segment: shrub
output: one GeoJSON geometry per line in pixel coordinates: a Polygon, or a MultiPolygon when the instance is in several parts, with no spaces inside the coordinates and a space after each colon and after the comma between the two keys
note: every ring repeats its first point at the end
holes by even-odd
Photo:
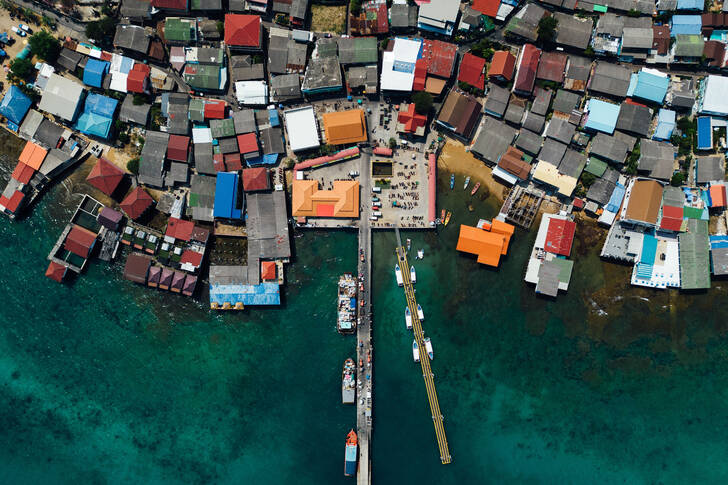
{"type": "Polygon", "coordinates": [[[128,161],[126,166],[128,171],[135,175],[138,175],[139,171],[139,166],[140,162],[139,158],[133,158],[128,161]]]}

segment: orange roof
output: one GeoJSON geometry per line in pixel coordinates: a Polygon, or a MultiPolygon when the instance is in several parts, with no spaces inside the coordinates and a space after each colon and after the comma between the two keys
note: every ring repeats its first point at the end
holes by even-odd
{"type": "Polygon", "coordinates": [[[491,232],[505,236],[504,244],[502,250],[502,255],[506,255],[508,249],[510,240],[513,235],[515,230],[515,226],[496,219],[492,221],[491,226],[491,232]]]}
{"type": "Polygon", "coordinates": [[[67,269],[66,267],[58,263],[51,261],[44,275],[57,282],[62,282],[63,279],[66,273],[67,269]]]}
{"type": "Polygon", "coordinates": [[[264,281],[276,280],[276,263],[272,261],[261,261],[261,279],[264,281]]]}
{"type": "Polygon", "coordinates": [[[332,190],[320,190],[317,180],[293,180],[292,215],[296,217],[320,217],[359,218],[359,185],[358,181],[342,180],[334,180],[332,190]]]}
{"type": "Polygon", "coordinates": [[[658,182],[654,180],[649,180],[641,179],[634,182],[629,199],[625,216],[625,219],[643,222],[650,224],[656,224],[659,214],[663,191],[663,186],[658,182]]]}
{"type": "Polygon", "coordinates": [[[36,170],[40,169],[41,164],[45,158],[47,151],[38,145],[28,141],[19,157],[19,161],[24,163],[32,168],[36,170]]]}
{"type": "Polygon", "coordinates": [[[362,142],[367,140],[367,131],[364,111],[360,109],[352,109],[352,110],[324,113],[322,117],[325,132],[326,142],[331,145],[338,145],[362,142]]]}
{"type": "Polygon", "coordinates": [[[490,231],[485,231],[476,227],[461,225],[460,232],[456,249],[459,251],[477,255],[477,261],[482,264],[498,267],[501,255],[505,254],[506,236],[500,233],[490,231]]]}
{"type": "Polygon", "coordinates": [[[507,80],[511,80],[513,76],[516,59],[509,51],[496,51],[493,55],[488,73],[489,77],[501,76],[507,80]]]}
{"type": "Polygon", "coordinates": [[[721,184],[715,184],[710,187],[710,195],[713,207],[726,207],[726,194],[725,185],[721,184]]]}

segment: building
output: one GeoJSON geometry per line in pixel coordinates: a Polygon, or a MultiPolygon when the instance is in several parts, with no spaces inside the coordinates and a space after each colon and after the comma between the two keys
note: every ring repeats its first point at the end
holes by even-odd
{"type": "Polygon", "coordinates": [[[418,24],[418,28],[424,30],[447,36],[452,36],[458,17],[460,3],[456,0],[432,0],[429,2],[420,4],[419,9],[418,24]]]}
{"type": "Polygon", "coordinates": [[[671,144],[652,140],[641,140],[640,150],[641,148],[640,157],[638,163],[638,173],[648,177],[668,182],[674,173],[676,150],[671,144]]]}
{"type": "Polygon", "coordinates": [[[675,38],[675,43],[672,51],[674,55],[673,63],[692,64],[698,64],[702,62],[702,58],[704,51],[704,40],[701,34],[678,34],[675,38]]]}
{"type": "Polygon", "coordinates": [[[700,185],[706,185],[712,182],[722,181],[725,180],[725,158],[721,155],[714,155],[710,156],[705,156],[697,157],[696,164],[696,183],[700,185]]]}
{"type": "Polygon", "coordinates": [[[401,133],[408,133],[417,136],[424,136],[428,119],[426,115],[417,114],[414,103],[401,103],[397,119],[397,131],[401,133]]]}
{"type": "Polygon", "coordinates": [[[112,195],[124,177],[124,172],[119,168],[104,158],[100,158],[89,174],[86,179],[90,184],[107,195],[112,195]]]}
{"type": "Polygon", "coordinates": [[[460,64],[458,76],[458,81],[463,82],[480,90],[484,90],[485,82],[485,59],[473,55],[469,53],[465,53],[462,58],[460,64]]]}
{"type": "Polygon", "coordinates": [[[481,103],[473,96],[462,92],[456,89],[450,91],[444,102],[436,121],[439,125],[448,130],[455,135],[467,140],[471,138],[482,109],[481,103]]]}
{"type": "Polygon", "coordinates": [[[246,193],[249,192],[266,191],[270,190],[270,179],[268,169],[261,167],[254,168],[247,168],[242,170],[243,182],[243,188],[246,193]]]}
{"type": "Polygon", "coordinates": [[[16,131],[32,104],[32,100],[26,95],[15,85],[11,85],[0,103],[0,115],[4,116],[8,121],[16,125],[16,131]]]}
{"type": "Polygon", "coordinates": [[[488,70],[488,75],[489,79],[504,82],[512,81],[515,67],[516,59],[509,51],[495,51],[491,60],[491,63],[488,70]]]}
{"type": "Polygon", "coordinates": [[[322,119],[326,141],[330,145],[340,145],[351,144],[368,141],[366,119],[364,111],[360,109],[352,109],[351,110],[323,113],[322,119]]]}
{"type": "Polygon", "coordinates": [[[554,51],[549,52],[543,52],[540,59],[536,77],[538,79],[559,83],[563,83],[568,56],[562,52],[554,51]]]}
{"type": "Polygon", "coordinates": [[[516,130],[502,122],[491,117],[485,116],[473,143],[469,150],[475,155],[492,165],[497,164],[510,146],[517,133],[516,130]]]}
{"type": "Polygon", "coordinates": [[[591,19],[580,18],[573,15],[555,11],[554,16],[558,22],[557,30],[555,40],[556,44],[575,49],[582,50],[586,49],[589,44],[591,38],[593,26],[591,19]]]}
{"type": "Polygon", "coordinates": [[[502,118],[507,110],[510,97],[510,91],[507,89],[494,84],[490,86],[485,102],[484,111],[488,114],[497,118],[502,118]]]}
{"type": "Polygon", "coordinates": [[[259,106],[268,104],[268,84],[264,81],[237,81],[235,84],[235,94],[239,105],[254,106],[255,105],[259,106]]]}
{"type": "Polygon", "coordinates": [[[663,190],[663,185],[657,181],[644,179],[632,179],[627,187],[624,203],[619,215],[620,220],[625,224],[629,226],[647,228],[653,228],[657,225],[661,206],[663,190]]]}
{"type": "Polygon", "coordinates": [[[120,204],[120,207],[129,218],[135,220],[140,218],[154,203],[154,199],[150,196],[148,192],[141,187],[136,187],[124,198],[120,204]]]}
{"type": "Polygon", "coordinates": [[[574,221],[568,216],[556,214],[543,214],[541,221],[530,259],[529,259],[525,277],[525,281],[536,285],[536,293],[555,298],[560,290],[567,292],[573,268],[573,261],[566,259],[570,256],[576,225],[574,221]]]}
{"type": "Polygon", "coordinates": [[[680,288],[683,290],[701,290],[710,288],[710,261],[708,227],[708,221],[700,220],[690,218],[687,222],[687,231],[678,235],[679,247],[680,271],[680,288]]]}
{"type": "Polygon", "coordinates": [[[542,51],[531,44],[525,44],[521,50],[518,61],[518,66],[513,88],[514,93],[520,94],[526,96],[530,96],[533,90],[536,78],[541,52],[542,51]]]}
{"type": "Polygon", "coordinates": [[[110,132],[113,125],[115,112],[118,104],[117,99],[92,93],[86,97],[83,111],[73,127],[82,133],[101,138],[108,138],[110,132]]]}
{"type": "Polygon", "coordinates": [[[492,171],[492,175],[512,185],[516,184],[519,180],[528,180],[532,166],[524,158],[524,153],[520,150],[510,145],[506,152],[500,159],[497,165],[492,171]]]}
{"type": "Polygon", "coordinates": [[[287,138],[293,152],[308,150],[320,147],[318,127],[313,107],[308,106],[283,111],[284,116],[287,138]]]}
{"type": "Polygon", "coordinates": [[[78,113],[84,91],[83,87],[79,84],[71,80],[54,73],[50,77],[43,92],[41,100],[38,107],[41,110],[70,122],[74,121],[78,113]]]}
{"type": "Polygon", "coordinates": [[[699,111],[701,114],[721,116],[728,116],[728,96],[725,95],[728,91],[728,77],[713,75],[708,75],[704,82],[704,87],[698,100],[699,106],[699,111]]]}
{"type": "Polygon", "coordinates": [[[297,217],[359,218],[359,185],[358,181],[340,180],[334,180],[332,190],[320,190],[316,180],[301,180],[297,179],[293,181],[292,208],[292,216],[297,217]]]}
{"type": "Polygon", "coordinates": [[[232,220],[241,220],[245,205],[245,200],[243,195],[238,173],[234,172],[218,172],[217,175],[214,208],[214,217],[232,220]]]}
{"type": "Polygon", "coordinates": [[[583,126],[584,130],[600,131],[608,134],[612,134],[616,128],[620,112],[620,106],[615,104],[598,99],[588,99],[584,108],[583,126]]]}
{"type": "Polygon", "coordinates": [[[651,124],[653,116],[653,111],[645,106],[629,101],[625,101],[621,105],[617,122],[616,128],[624,132],[631,133],[646,138],[651,129],[651,124]]]}
{"type": "Polygon", "coordinates": [[[588,85],[588,90],[598,93],[617,98],[624,98],[627,94],[629,88],[632,73],[630,69],[618,65],[605,62],[597,62],[590,77],[588,85]]]}
{"type": "Polygon", "coordinates": [[[477,262],[489,266],[498,267],[502,256],[506,255],[509,247],[510,240],[514,232],[514,226],[498,220],[493,220],[492,223],[484,223],[483,228],[461,225],[456,250],[462,252],[472,254],[477,256],[477,262]]]}
{"type": "Polygon", "coordinates": [[[225,43],[231,50],[241,52],[258,52],[262,51],[262,41],[263,31],[261,17],[258,15],[248,15],[227,13],[225,16],[225,24],[224,28],[225,34],[225,43]]]}
{"type": "Polygon", "coordinates": [[[350,15],[351,34],[355,35],[377,35],[389,33],[389,28],[387,4],[384,0],[377,0],[375,1],[368,1],[361,6],[361,10],[358,16],[350,15]]]}
{"type": "Polygon", "coordinates": [[[669,78],[667,74],[655,69],[643,68],[637,73],[632,75],[628,89],[627,96],[640,99],[661,105],[664,101],[669,87],[669,78]]]}
{"type": "Polygon", "coordinates": [[[114,47],[131,51],[142,55],[146,55],[149,49],[150,41],[150,37],[145,28],[141,26],[122,23],[117,25],[113,42],[114,47]]]}
{"type": "Polygon", "coordinates": [[[140,159],[139,178],[140,183],[160,188],[164,186],[164,166],[169,138],[169,134],[161,132],[147,131],[140,159]]]}
{"type": "Polygon", "coordinates": [[[133,252],[128,255],[123,274],[124,279],[143,285],[147,283],[147,278],[152,262],[152,256],[135,252],[133,252]]]}

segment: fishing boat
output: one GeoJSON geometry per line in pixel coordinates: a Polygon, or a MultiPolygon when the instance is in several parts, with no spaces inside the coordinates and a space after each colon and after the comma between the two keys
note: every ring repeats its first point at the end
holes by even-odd
{"type": "Polygon", "coordinates": [[[409,330],[413,329],[412,328],[412,322],[411,313],[408,306],[405,309],[405,316],[406,328],[409,330]]]}
{"type": "Polygon", "coordinates": [[[401,270],[399,265],[397,263],[395,266],[395,272],[396,280],[399,287],[403,286],[403,279],[401,270]]]}
{"type": "Polygon", "coordinates": [[[355,363],[352,358],[347,358],[343,365],[342,374],[342,404],[353,404],[355,401],[356,386],[355,373],[355,363]]]}
{"type": "Polygon", "coordinates": [[[347,436],[345,451],[345,476],[353,476],[356,474],[358,454],[358,446],[356,433],[352,428],[347,436]]]}
{"type": "Polygon", "coordinates": [[[357,300],[357,287],[356,280],[351,273],[346,273],[341,275],[338,283],[337,316],[337,329],[339,333],[346,334],[350,334],[356,332],[357,300]]]}
{"type": "Polygon", "coordinates": [[[450,220],[452,214],[449,210],[444,220],[444,225],[447,226],[450,220]]]}
{"type": "Polygon", "coordinates": [[[446,215],[446,211],[447,210],[443,209],[441,211],[441,216],[439,220],[440,225],[441,224],[445,222],[444,221],[446,215]]]}
{"type": "Polygon", "coordinates": [[[419,249],[417,255],[417,259],[423,259],[424,255],[424,251],[423,249],[419,249]]]}
{"type": "Polygon", "coordinates": [[[475,195],[475,194],[478,190],[480,188],[481,184],[479,181],[474,187],[471,192],[471,196],[475,195]]]}
{"type": "Polygon", "coordinates": [[[420,321],[424,321],[425,318],[424,315],[422,308],[420,304],[418,304],[417,307],[417,312],[418,318],[420,321]]]}
{"type": "Polygon", "coordinates": [[[419,362],[420,360],[419,351],[418,346],[416,340],[413,340],[412,349],[414,362],[419,362]]]}
{"type": "Polygon", "coordinates": [[[416,272],[414,266],[411,266],[410,269],[410,277],[411,283],[415,284],[416,282],[416,272]]]}
{"type": "Polygon", "coordinates": [[[450,189],[452,190],[454,188],[455,176],[454,174],[451,174],[450,181],[450,189]]]}
{"type": "Polygon", "coordinates": [[[466,190],[468,186],[471,179],[470,175],[469,177],[468,175],[465,180],[465,181],[464,185],[463,190],[466,190]]]}
{"type": "Polygon", "coordinates": [[[408,239],[406,239],[406,248],[408,252],[410,251],[411,247],[411,241],[408,237],[408,239]]]}
{"type": "Polygon", "coordinates": [[[431,341],[429,337],[426,337],[424,340],[425,345],[428,355],[429,359],[432,360],[434,359],[434,355],[432,346],[431,341]]]}

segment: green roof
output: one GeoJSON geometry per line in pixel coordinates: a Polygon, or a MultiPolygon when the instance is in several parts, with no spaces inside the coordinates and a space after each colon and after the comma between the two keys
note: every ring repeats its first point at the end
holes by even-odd
{"type": "Polygon", "coordinates": [[[557,265],[560,269],[559,276],[558,278],[560,283],[564,283],[568,286],[571,277],[574,261],[558,257],[557,257],[552,260],[553,264],[557,265]]]}
{"type": "Polygon", "coordinates": [[[682,57],[700,57],[703,55],[704,45],[704,41],[702,35],[692,34],[676,34],[675,49],[675,55],[682,57]]]}
{"type": "Polygon", "coordinates": [[[605,13],[608,11],[608,7],[603,5],[599,5],[595,4],[593,7],[593,11],[598,12],[605,13]]]}
{"type": "Polygon", "coordinates": [[[213,138],[222,138],[235,136],[235,131],[234,122],[232,118],[229,118],[221,120],[214,119],[210,121],[210,125],[211,133],[213,138]]]}
{"type": "Polygon", "coordinates": [[[680,266],[680,285],[681,289],[705,289],[710,288],[709,238],[708,233],[708,222],[703,220],[689,219],[687,222],[687,232],[678,234],[680,266]]]}
{"type": "Polygon", "coordinates": [[[608,164],[600,160],[593,157],[590,157],[586,166],[585,171],[594,175],[600,177],[604,174],[608,166],[608,164]]]}
{"type": "Polygon", "coordinates": [[[196,39],[197,28],[195,19],[179,18],[174,17],[172,18],[167,18],[164,27],[164,36],[166,41],[189,43],[191,41],[196,39]]]}
{"type": "Polygon", "coordinates": [[[190,120],[199,122],[204,121],[204,100],[197,98],[190,99],[188,111],[190,120]]]}
{"type": "Polygon", "coordinates": [[[186,68],[183,77],[186,83],[195,89],[206,90],[219,90],[220,88],[221,67],[213,65],[198,64],[194,65],[194,69],[190,69],[188,63],[188,68],[186,68]]]}
{"type": "Polygon", "coordinates": [[[702,220],[705,210],[701,208],[698,208],[686,206],[683,209],[683,214],[684,218],[691,219],[702,220]]]}

